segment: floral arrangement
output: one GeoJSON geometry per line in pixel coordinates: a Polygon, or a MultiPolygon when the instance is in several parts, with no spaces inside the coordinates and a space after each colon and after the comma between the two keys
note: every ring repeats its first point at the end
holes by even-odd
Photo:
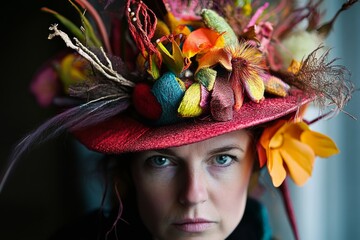
{"type": "MultiPolygon", "coordinates": [[[[72,39],[56,25],[51,25],[49,38],[61,37],[69,48],[74,50],[54,59],[38,72],[32,84],[32,90],[41,105],[48,106],[55,103],[67,107],[82,104],[82,108],[68,112],[52,124],[70,115],[73,119],[65,127],[73,129],[96,123],[125,111],[129,111],[140,118],[156,126],[170,124],[189,119],[211,119],[215,121],[231,121],[234,111],[241,111],[243,105],[249,102],[260,104],[266,98],[278,97],[283,98],[292,94],[293,89],[299,89],[315,100],[323,107],[331,107],[334,114],[340,111],[349,99],[355,86],[346,78],[347,70],[342,66],[336,65],[334,60],[327,60],[329,51],[323,44],[340,12],[345,10],[358,1],[352,0],[346,1],[331,21],[322,22],[323,15],[320,11],[321,1],[310,0],[303,6],[298,6],[295,1],[276,1],[272,3],[254,0],[232,1],[228,0],[202,1],[165,0],[156,2],[129,0],[119,5],[110,0],[103,2],[103,12],[111,17],[105,21],[88,0],[75,0],[70,2],[78,12],[82,23],[81,28],[57,12],[47,8],[42,9],[54,15],[74,38],[72,39]],[[88,121],[82,121],[91,114],[96,115],[88,121]]],[[[311,174],[315,157],[328,157],[339,152],[335,143],[328,137],[310,130],[307,124],[298,117],[290,120],[279,120],[266,127],[260,139],[258,148],[261,166],[266,164],[275,186],[280,186],[288,173],[297,184],[303,185],[311,174]]]]}

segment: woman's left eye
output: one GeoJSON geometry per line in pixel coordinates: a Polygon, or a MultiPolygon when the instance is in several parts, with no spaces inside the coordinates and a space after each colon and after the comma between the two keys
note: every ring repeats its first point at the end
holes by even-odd
{"type": "Polygon", "coordinates": [[[234,156],[226,155],[219,155],[214,157],[213,164],[216,166],[225,167],[230,165],[235,161],[235,157],[234,156]]]}

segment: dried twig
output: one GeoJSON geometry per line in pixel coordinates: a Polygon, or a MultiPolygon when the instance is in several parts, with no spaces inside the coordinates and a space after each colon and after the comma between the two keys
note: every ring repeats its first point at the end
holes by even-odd
{"type": "Polygon", "coordinates": [[[57,28],[58,24],[54,24],[48,29],[54,31],[54,33],[48,35],[48,39],[51,39],[57,36],[61,37],[65,43],[67,47],[75,50],[83,57],[87,60],[101,73],[108,79],[119,83],[125,86],[133,87],[134,83],[131,81],[126,79],[112,68],[111,60],[107,57],[105,52],[101,46],[100,49],[108,65],[109,66],[105,66],[95,54],[81,43],[77,38],[74,37],[75,45],[71,40],[67,34],[57,28]]]}

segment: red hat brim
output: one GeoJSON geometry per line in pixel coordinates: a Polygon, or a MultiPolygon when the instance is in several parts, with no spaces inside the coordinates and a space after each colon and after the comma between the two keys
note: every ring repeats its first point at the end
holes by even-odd
{"type": "Polygon", "coordinates": [[[234,112],[232,120],[223,122],[208,120],[195,119],[175,124],[163,126],[148,126],[129,116],[122,114],[99,124],[75,132],[76,138],[89,149],[95,151],[107,154],[119,154],[129,152],[158,149],[180,146],[204,140],[226,133],[237,130],[243,129],[261,124],[274,120],[297,111],[299,107],[313,100],[312,97],[298,90],[294,90],[286,97],[282,98],[278,97],[274,98],[268,97],[260,103],[248,102],[244,104],[238,112],[234,112]]]}

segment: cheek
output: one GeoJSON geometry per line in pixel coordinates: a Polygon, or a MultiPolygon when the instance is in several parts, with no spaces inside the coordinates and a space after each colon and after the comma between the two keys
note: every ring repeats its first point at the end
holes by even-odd
{"type": "Polygon", "coordinates": [[[240,168],[228,176],[229,177],[226,181],[226,183],[222,183],[222,187],[218,187],[213,196],[214,205],[215,205],[220,216],[222,216],[222,222],[221,226],[224,232],[231,233],[239,223],[243,216],[245,208],[247,198],[248,188],[251,173],[252,169],[250,165],[248,165],[244,168],[240,168]]]}
{"type": "Polygon", "coordinates": [[[236,223],[237,222],[239,221],[242,216],[244,210],[245,204],[247,197],[248,180],[246,179],[242,179],[239,181],[234,183],[234,182],[227,186],[222,188],[222,194],[218,194],[217,200],[217,204],[222,212],[221,215],[224,216],[228,216],[232,215],[235,217],[226,217],[226,219],[234,219],[236,223]]]}

